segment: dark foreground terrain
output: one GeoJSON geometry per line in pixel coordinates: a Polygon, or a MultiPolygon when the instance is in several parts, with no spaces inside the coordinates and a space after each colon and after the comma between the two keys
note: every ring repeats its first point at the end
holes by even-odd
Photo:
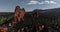
{"type": "MultiPolygon", "coordinates": [[[[9,14],[12,15],[12,17],[10,15],[9,17],[11,17],[9,20],[4,20],[4,22],[0,25],[5,27],[6,25],[8,28],[8,32],[60,32],[60,20],[59,16],[52,15],[48,14],[39,13],[39,16],[34,18],[30,15],[34,15],[33,14],[32,12],[28,12],[28,14],[27,12],[24,18],[24,21],[20,22],[17,21],[17,24],[12,27],[9,27],[9,23],[11,23],[13,19],[13,16],[12,14],[14,13],[9,14]],[[43,25],[44,28],[40,31],[39,28],[40,27],[41,29],[43,25]]],[[[7,16],[6,14],[4,17],[7,16]]]]}

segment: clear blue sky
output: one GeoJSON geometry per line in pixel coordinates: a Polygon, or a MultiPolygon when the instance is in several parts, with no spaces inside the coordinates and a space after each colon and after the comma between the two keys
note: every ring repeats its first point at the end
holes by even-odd
{"type": "Polygon", "coordinates": [[[35,9],[47,9],[56,8],[60,7],[60,0],[0,0],[0,12],[13,12],[15,8],[15,6],[19,5],[21,8],[25,8],[26,11],[31,11],[35,9]]]}

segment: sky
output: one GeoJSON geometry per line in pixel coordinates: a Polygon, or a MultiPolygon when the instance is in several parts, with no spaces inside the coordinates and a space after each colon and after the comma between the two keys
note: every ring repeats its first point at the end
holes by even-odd
{"type": "Polygon", "coordinates": [[[32,11],[35,9],[46,9],[59,8],[60,6],[60,0],[0,0],[0,12],[14,12],[14,10],[17,5],[21,7],[21,8],[25,8],[25,9],[27,12],[32,11]]]}

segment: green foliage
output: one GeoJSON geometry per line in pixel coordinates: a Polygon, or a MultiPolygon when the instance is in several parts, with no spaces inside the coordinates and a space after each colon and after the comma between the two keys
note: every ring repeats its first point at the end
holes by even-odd
{"type": "Polygon", "coordinates": [[[4,22],[9,20],[11,17],[1,17],[0,20],[0,24],[4,23],[4,22]]]}

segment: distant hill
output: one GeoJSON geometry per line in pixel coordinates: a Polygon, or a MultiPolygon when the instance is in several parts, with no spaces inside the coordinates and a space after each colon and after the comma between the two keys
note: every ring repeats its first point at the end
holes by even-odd
{"type": "Polygon", "coordinates": [[[56,8],[52,9],[45,9],[47,10],[37,9],[33,10],[33,12],[37,12],[45,14],[49,14],[56,15],[60,15],[60,8],[56,8]]]}
{"type": "Polygon", "coordinates": [[[15,13],[11,12],[0,12],[0,15],[13,15],[15,13]]]}

